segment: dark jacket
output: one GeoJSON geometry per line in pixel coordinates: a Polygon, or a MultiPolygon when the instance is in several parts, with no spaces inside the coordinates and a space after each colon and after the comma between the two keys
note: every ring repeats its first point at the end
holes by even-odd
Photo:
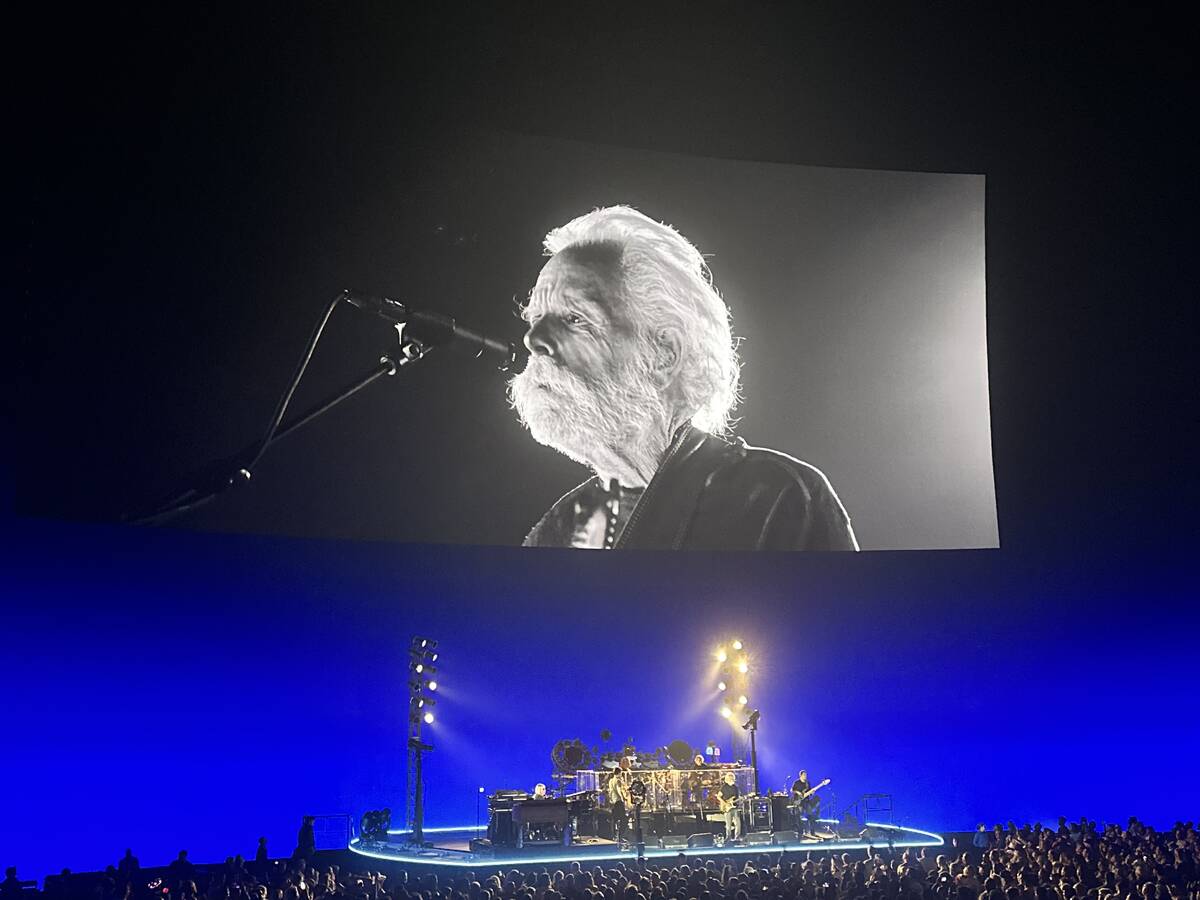
{"type": "MultiPolygon", "coordinates": [[[[825,476],[817,468],[776,451],[748,446],[740,439],[732,443],[689,426],[681,428],[614,545],[614,549],[771,550],[858,550],[848,515],[825,476]]],[[[570,547],[579,508],[593,508],[587,493],[605,490],[598,478],[591,478],[558,500],[526,537],[524,546],[570,547]]]]}

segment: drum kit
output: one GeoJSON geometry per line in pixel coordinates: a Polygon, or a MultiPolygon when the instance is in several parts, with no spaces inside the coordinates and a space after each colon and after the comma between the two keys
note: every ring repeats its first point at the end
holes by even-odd
{"type": "MultiPolygon", "coordinates": [[[[724,774],[735,769],[729,767],[694,769],[682,767],[678,768],[633,768],[631,764],[623,767],[618,760],[604,760],[601,771],[608,773],[610,783],[613,774],[619,771],[626,772],[622,793],[627,793],[629,787],[637,783],[644,785],[645,797],[643,805],[647,812],[669,812],[718,811],[717,796],[724,774]]],[[[607,782],[603,778],[599,780],[599,789],[609,792],[607,782]]]]}

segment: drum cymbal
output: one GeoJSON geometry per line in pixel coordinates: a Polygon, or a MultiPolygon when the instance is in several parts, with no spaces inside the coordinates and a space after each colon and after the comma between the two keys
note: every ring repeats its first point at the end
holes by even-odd
{"type": "Polygon", "coordinates": [[[609,760],[602,763],[603,767],[607,769],[619,769],[619,764],[617,761],[609,760]]]}

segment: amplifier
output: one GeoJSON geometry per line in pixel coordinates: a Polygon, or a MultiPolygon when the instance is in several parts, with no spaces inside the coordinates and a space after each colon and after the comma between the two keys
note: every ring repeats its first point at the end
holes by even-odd
{"type": "Polygon", "coordinates": [[[745,843],[748,845],[756,845],[771,844],[773,835],[771,831],[755,831],[749,832],[745,835],[745,843]]]}
{"type": "Polygon", "coordinates": [[[682,835],[665,835],[660,838],[659,843],[660,847],[665,849],[672,848],[685,848],[689,846],[689,838],[682,835]]]}
{"type": "Polygon", "coordinates": [[[770,831],[774,823],[772,804],[772,798],[767,796],[755,796],[748,798],[747,809],[746,808],[751,829],[770,831]]]}
{"type": "Polygon", "coordinates": [[[698,833],[689,836],[687,839],[687,845],[689,848],[702,847],[714,847],[714,837],[712,833],[698,833]]]}
{"type": "Polygon", "coordinates": [[[799,835],[797,831],[793,830],[784,830],[773,833],[773,843],[777,845],[790,844],[799,843],[799,835]]]}

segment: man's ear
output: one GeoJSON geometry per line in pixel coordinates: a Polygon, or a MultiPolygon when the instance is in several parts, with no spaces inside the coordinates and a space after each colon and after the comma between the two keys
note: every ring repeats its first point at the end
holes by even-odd
{"type": "Polygon", "coordinates": [[[665,326],[656,333],[656,353],[658,373],[663,383],[667,384],[674,380],[682,365],[683,343],[682,335],[678,329],[672,326],[665,326]]]}

